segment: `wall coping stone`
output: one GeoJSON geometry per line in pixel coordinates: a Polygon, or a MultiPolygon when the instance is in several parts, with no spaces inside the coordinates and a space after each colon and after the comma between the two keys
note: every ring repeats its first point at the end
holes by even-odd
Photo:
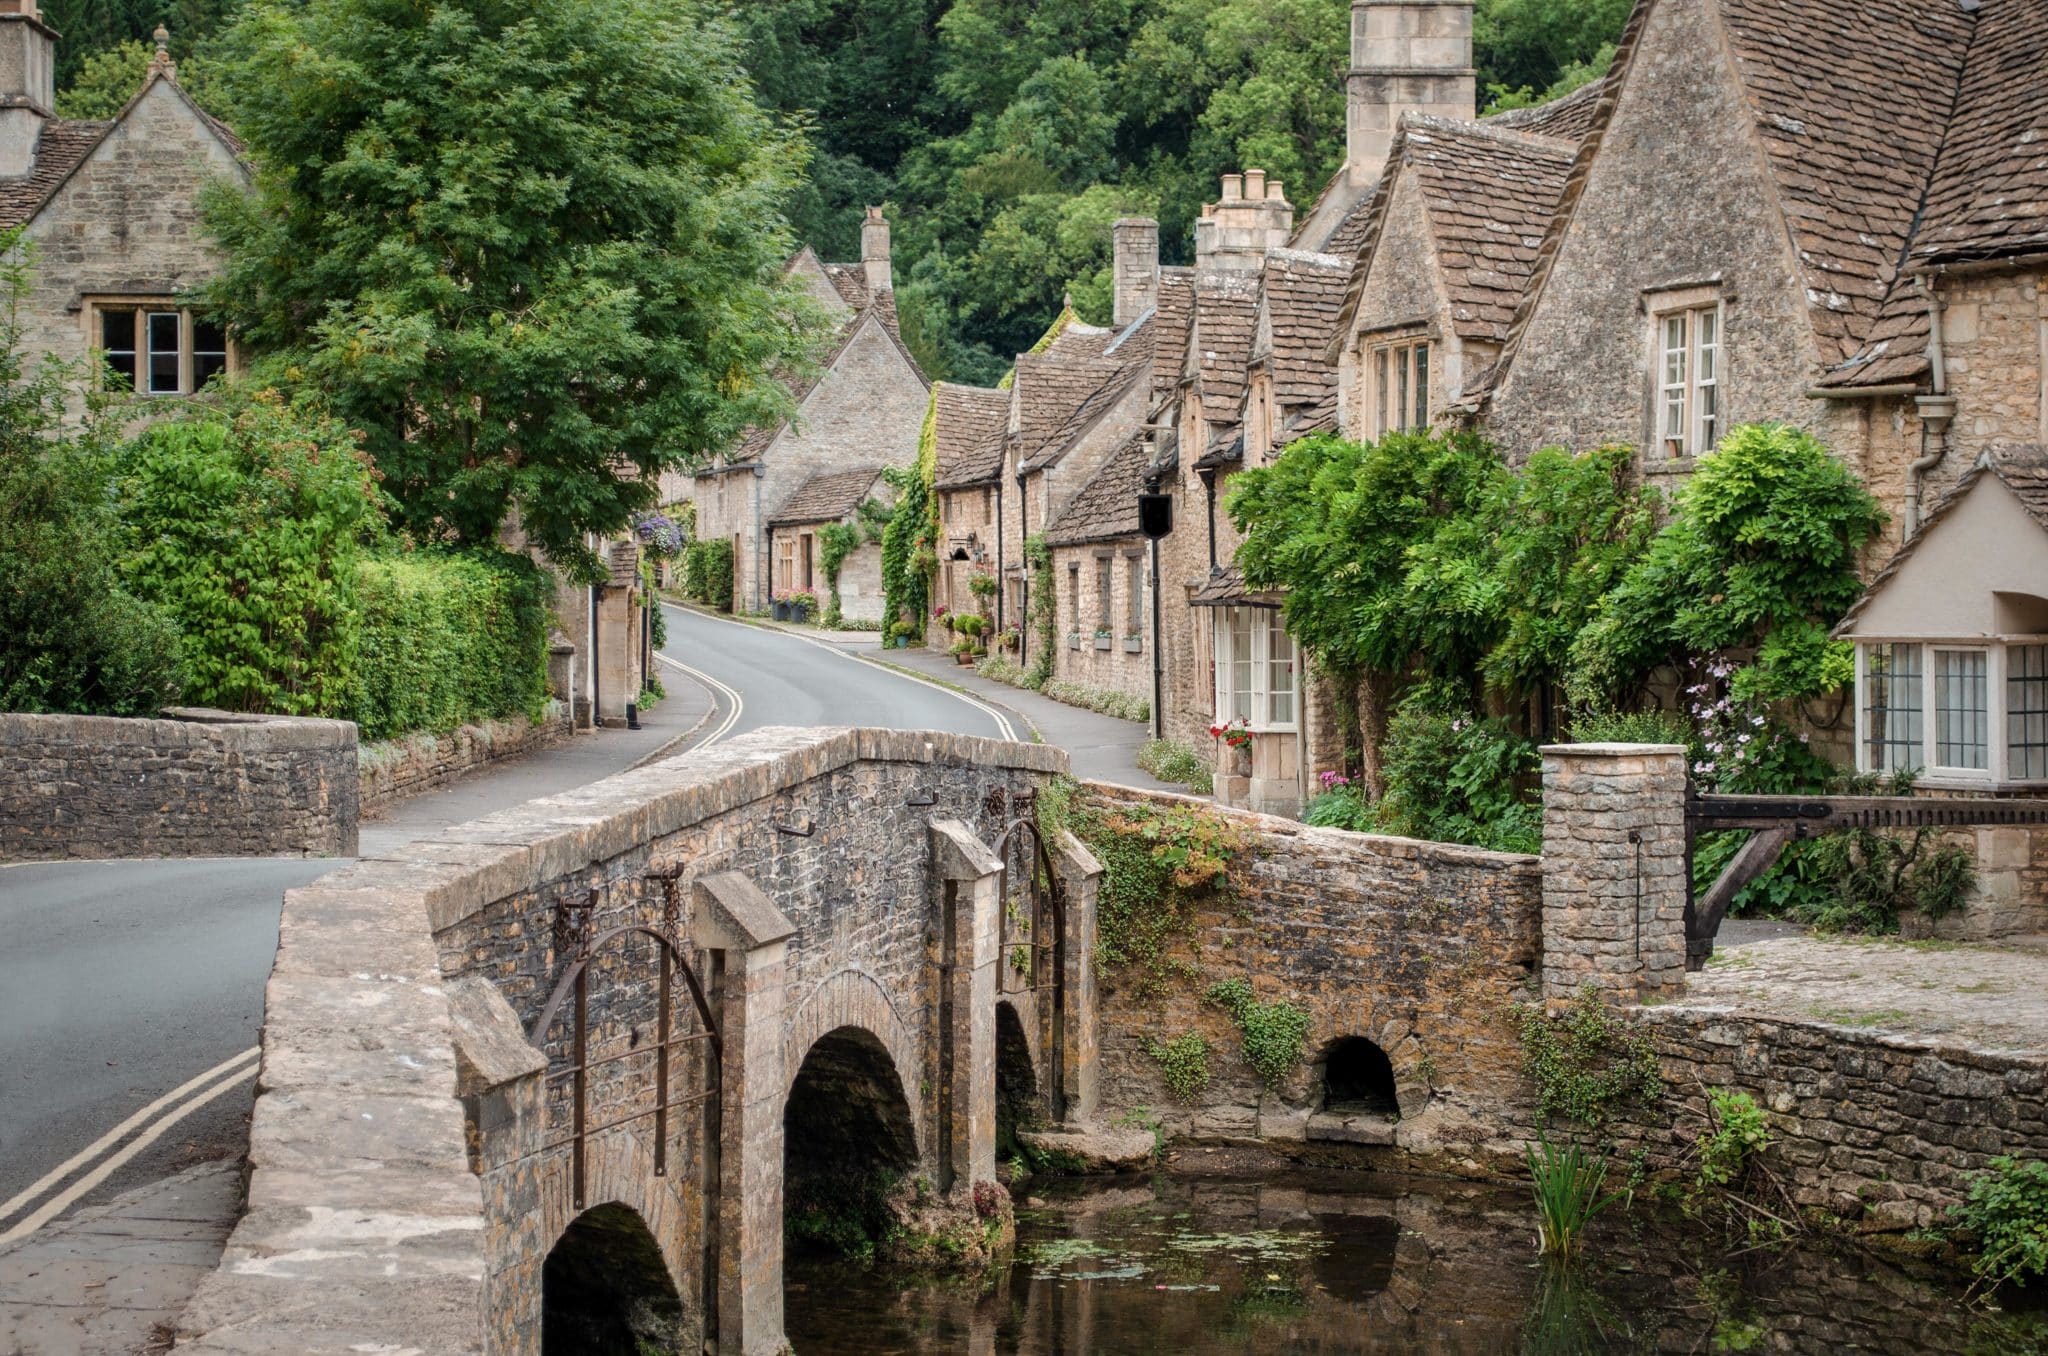
{"type": "Polygon", "coordinates": [[[1582,744],[1556,744],[1540,746],[1539,753],[1544,756],[1597,758],[1638,757],[1656,755],[1684,755],[1689,752],[1683,744],[1586,743],[1582,744]]]}

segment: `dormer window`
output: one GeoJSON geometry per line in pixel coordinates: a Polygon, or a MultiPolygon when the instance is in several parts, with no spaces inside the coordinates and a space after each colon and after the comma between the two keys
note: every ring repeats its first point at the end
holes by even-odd
{"type": "Polygon", "coordinates": [[[1430,341],[1410,339],[1371,348],[1369,364],[1373,382],[1374,437],[1409,430],[1427,430],[1430,418],[1430,341]]]}
{"type": "Polygon", "coordinates": [[[94,343],[102,353],[111,388],[152,396],[190,395],[203,389],[208,382],[231,367],[231,348],[221,324],[159,298],[155,301],[97,300],[90,307],[94,343]]]}
{"type": "Polygon", "coordinates": [[[1710,304],[1667,310],[1655,315],[1657,342],[1656,397],[1657,437],[1667,459],[1695,457],[1712,450],[1721,432],[1720,382],[1722,365],[1721,311],[1718,299],[1710,304]]]}

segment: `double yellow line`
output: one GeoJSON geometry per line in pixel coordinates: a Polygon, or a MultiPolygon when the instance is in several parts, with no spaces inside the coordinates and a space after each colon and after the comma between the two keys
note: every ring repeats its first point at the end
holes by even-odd
{"type": "Polygon", "coordinates": [[[0,1225],[26,1210],[31,1211],[0,1233],[0,1248],[27,1237],[64,1212],[180,1122],[254,1076],[259,1066],[260,1048],[253,1045],[149,1103],[94,1142],[13,1197],[0,1204],[0,1225]]]}

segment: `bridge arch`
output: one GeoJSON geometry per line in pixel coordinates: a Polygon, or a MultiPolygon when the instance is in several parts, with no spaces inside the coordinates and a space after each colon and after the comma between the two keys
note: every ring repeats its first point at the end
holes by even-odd
{"type": "MultiPolygon", "coordinates": [[[[865,971],[849,967],[833,973],[817,985],[789,1015],[784,1030],[783,1078],[785,1099],[794,1086],[807,1056],[823,1037],[846,1027],[859,1028],[881,1043],[900,1081],[909,1079],[924,1064],[922,1052],[881,981],[865,971]]],[[[912,1128],[917,1145],[928,1143],[922,1098],[908,1098],[912,1128]]]]}
{"type": "Polygon", "coordinates": [[[783,1191],[788,1232],[792,1237],[849,1252],[883,1236],[891,1222],[888,1195],[918,1161],[918,1143],[901,1070],[882,1041],[864,1027],[849,1025],[826,1032],[802,1055],[785,1101],[783,1119],[783,1191]]]}
{"type": "Polygon", "coordinates": [[[1038,1057],[1032,1046],[1030,1025],[1011,1001],[998,1001],[995,1018],[996,1133],[998,1158],[1014,1150],[1015,1129],[1036,1120],[1044,1105],[1041,1093],[1038,1057]]]}
{"type": "Polygon", "coordinates": [[[603,1356],[618,1351],[682,1350],[686,1336],[685,1308],[662,1244],[639,1211],[615,1200],[585,1210],[567,1225],[548,1252],[542,1268],[542,1356],[603,1356]]]}

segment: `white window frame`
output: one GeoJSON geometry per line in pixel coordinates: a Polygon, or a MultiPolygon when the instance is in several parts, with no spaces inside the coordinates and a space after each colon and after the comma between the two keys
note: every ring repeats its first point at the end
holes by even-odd
{"type": "Polygon", "coordinates": [[[1858,636],[1855,645],[1855,722],[1856,766],[1863,772],[1884,771],[1873,767],[1869,747],[1869,659],[1872,646],[1911,645],[1920,648],[1920,697],[1919,786],[1977,789],[2037,788],[2048,786],[2048,777],[2021,778],[2012,774],[2011,688],[2008,680],[2011,651],[2024,647],[2048,646],[2048,634],[1966,638],[1858,636]],[[1979,652],[1985,654],[1985,768],[1945,766],[1936,760],[1940,744],[1940,712],[1935,701],[1939,687],[1937,653],[1943,651],[1979,652]]]}
{"type": "MultiPolygon", "coordinates": [[[[162,295],[89,296],[82,309],[88,349],[103,353],[104,320],[110,313],[130,313],[134,320],[133,350],[118,350],[133,359],[133,395],[155,398],[170,398],[193,395],[199,390],[196,374],[201,357],[220,357],[220,373],[231,375],[240,370],[238,349],[221,325],[208,325],[220,332],[222,348],[198,351],[198,326],[203,320],[189,307],[179,305],[174,297],[162,295]],[[176,389],[151,389],[152,320],[157,315],[177,316],[176,389]]],[[[102,363],[103,380],[117,388],[112,369],[102,363]]]]}
{"type": "Polygon", "coordinates": [[[1286,633],[1277,609],[1250,607],[1220,607],[1212,610],[1212,706],[1215,724],[1221,725],[1242,718],[1254,733],[1298,731],[1301,700],[1299,650],[1286,633]],[[1237,656],[1232,635],[1234,623],[1246,623],[1251,652],[1248,656],[1237,656]],[[1286,718],[1274,719],[1275,697],[1282,694],[1273,680],[1277,671],[1286,673],[1286,718]],[[1233,665],[1248,661],[1249,689],[1240,694],[1233,665]],[[1247,697],[1248,716],[1240,716],[1236,709],[1239,694],[1247,697]]]}
{"type": "Polygon", "coordinates": [[[1434,411],[1430,386],[1434,364],[1431,340],[1426,336],[1409,335],[1396,340],[1372,344],[1366,353],[1366,370],[1373,392],[1374,438],[1401,431],[1427,431],[1434,411]]]}
{"type": "Polygon", "coordinates": [[[1667,460],[1693,458],[1709,453],[1726,431],[1726,338],[1724,305],[1716,294],[1694,290],[1661,297],[1651,310],[1652,435],[1667,460]]]}

